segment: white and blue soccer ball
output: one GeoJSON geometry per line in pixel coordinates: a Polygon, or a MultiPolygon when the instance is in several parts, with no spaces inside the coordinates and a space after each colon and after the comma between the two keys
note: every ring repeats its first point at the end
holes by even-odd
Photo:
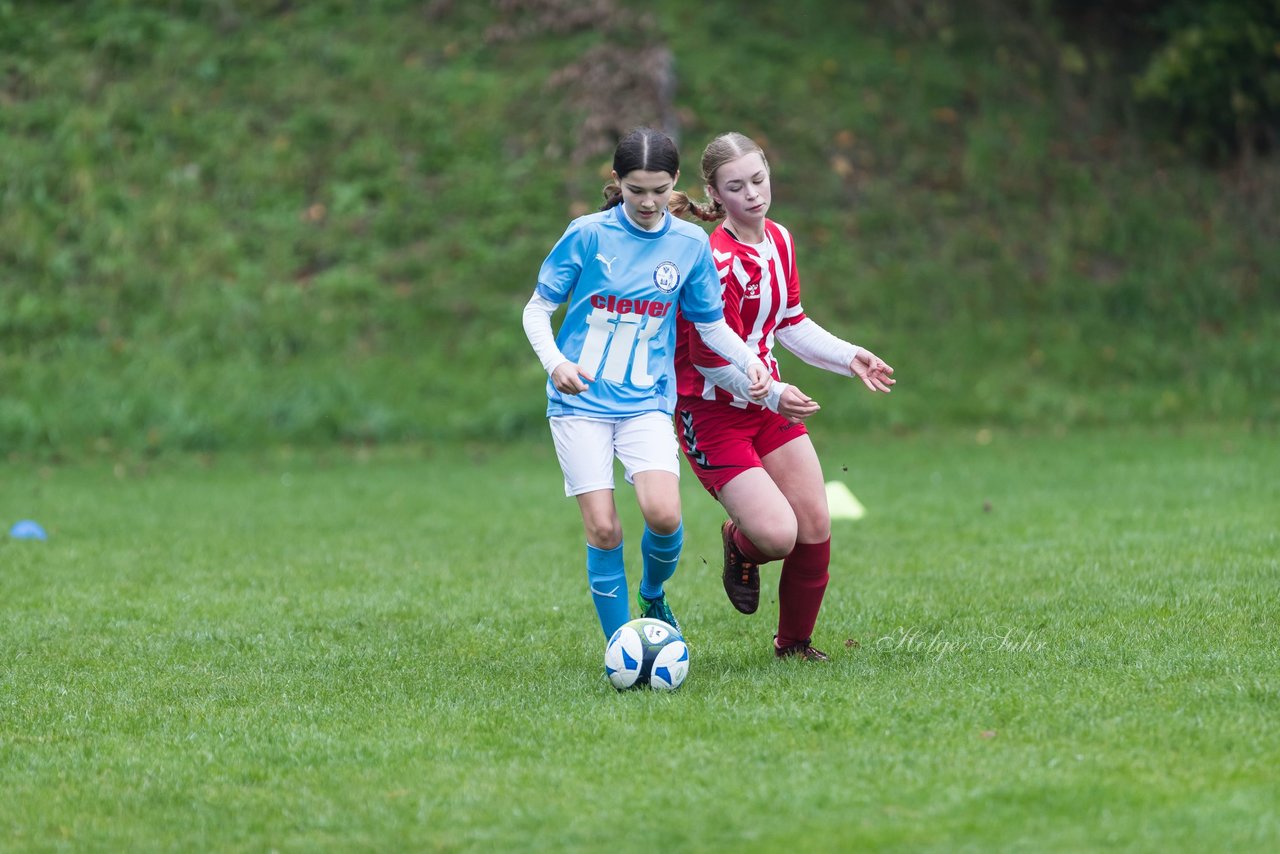
{"type": "Polygon", "coordinates": [[[689,650],[680,632],[668,623],[654,618],[640,618],[631,621],[618,628],[609,639],[605,652],[605,669],[610,682],[619,691],[647,685],[652,688],[662,690],[674,690],[682,684],[687,675],[689,667],[689,650]]]}

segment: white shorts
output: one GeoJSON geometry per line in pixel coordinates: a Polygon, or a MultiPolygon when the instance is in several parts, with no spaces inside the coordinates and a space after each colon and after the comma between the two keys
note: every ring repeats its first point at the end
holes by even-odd
{"type": "Polygon", "coordinates": [[[565,495],[570,497],[602,489],[614,489],[614,456],[623,464],[626,482],[633,483],[635,473],[652,470],[667,471],[679,477],[679,452],[671,416],[656,411],[621,420],[605,420],[572,416],[552,416],[549,421],[558,459],[564,474],[565,495]]]}

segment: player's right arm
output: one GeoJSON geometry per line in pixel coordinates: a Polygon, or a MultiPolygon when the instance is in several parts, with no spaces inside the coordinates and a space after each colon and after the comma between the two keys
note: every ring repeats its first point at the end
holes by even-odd
{"type": "Polygon", "coordinates": [[[740,318],[736,315],[737,301],[729,298],[717,269],[710,243],[704,238],[699,256],[690,275],[689,283],[681,295],[681,310],[694,327],[688,338],[692,361],[700,372],[704,364],[717,368],[716,374],[733,386],[722,386],[747,399],[760,403],[764,401],[774,384],[772,374],[746,343],[740,318]]]}
{"type": "Polygon", "coordinates": [[[712,322],[692,324],[701,342],[728,364],[723,367],[721,373],[727,375],[731,373],[735,381],[735,385],[745,389],[748,398],[758,403],[766,397],[773,383],[773,379],[767,368],[734,331],[723,319],[712,322]]]}
{"type": "Polygon", "coordinates": [[[523,313],[523,324],[526,335],[555,388],[562,393],[576,395],[586,391],[588,382],[594,381],[594,377],[564,355],[557,343],[551,324],[551,316],[567,299],[582,277],[585,259],[593,250],[594,235],[584,226],[585,218],[579,218],[571,222],[544,261],[539,271],[537,286],[523,313]]]}
{"type": "Polygon", "coordinates": [[[556,344],[550,318],[559,305],[535,292],[525,307],[523,314],[523,326],[529,341],[556,389],[563,393],[576,395],[587,390],[586,382],[592,382],[594,378],[565,356],[556,344]]]}

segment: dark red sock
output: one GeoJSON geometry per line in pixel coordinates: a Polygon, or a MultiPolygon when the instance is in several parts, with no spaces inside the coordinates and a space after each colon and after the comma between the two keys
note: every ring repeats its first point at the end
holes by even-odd
{"type": "Polygon", "coordinates": [[[810,640],[829,580],[830,543],[830,539],[820,543],[798,543],[783,562],[779,586],[779,618],[777,644],[782,647],[810,640]]]}
{"type": "Polygon", "coordinates": [[[741,530],[734,524],[733,531],[733,541],[738,550],[747,560],[759,564],[763,564],[775,559],[761,552],[750,539],[743,534],[741,530]]]}

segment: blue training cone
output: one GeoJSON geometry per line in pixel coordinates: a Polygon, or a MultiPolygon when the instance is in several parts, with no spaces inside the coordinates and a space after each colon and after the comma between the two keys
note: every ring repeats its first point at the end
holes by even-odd
{"type": "Polygon", "coordinates": [[[48,539],[46,532],[38,523],[32,520],[21,520],[13,525],[9,533],[12,538],[18,539],[37,540],[44,541],[48,539]]]}

